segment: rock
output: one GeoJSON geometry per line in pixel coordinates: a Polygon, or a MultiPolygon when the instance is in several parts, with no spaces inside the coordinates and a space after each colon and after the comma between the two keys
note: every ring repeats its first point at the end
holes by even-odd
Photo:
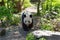
{"type": "MultiPolygon", "coordinates": [[[[37,38],[46,37],[51,37],[56,36],[58,39],[58,36],[60,36],[60,32],[51,31],[45,30],[36,30],[31,33],[37,38]]],[[[59,37],[59,38],[60,38],[60,37],[59,37]]]]}
{"type": "Polygon", "coordinates": [[[43,36],[51,36],[51,31],[41,30],[36,30],[32,32],[35,37],[38,38],[42,37],[43,36]]]}
{"type": "Polygon", "coordinates": [[[6,33],[6,32],[5,28],[0,28],[0,36],[4,36],[6,33]]]}
{"type": "Polygon", "coordinates": [[[54,27],[55,32],[56,31],[60,31],[60,22],[57,22],[56,27],[54,27]]]}
{"type": "Polygon", "coordinates": [[[34,27],[32,28],[35,30],[40,29],[40,24],[41,26],[40,21],[40,17],[34,17],[33,20],[34,27]]]}

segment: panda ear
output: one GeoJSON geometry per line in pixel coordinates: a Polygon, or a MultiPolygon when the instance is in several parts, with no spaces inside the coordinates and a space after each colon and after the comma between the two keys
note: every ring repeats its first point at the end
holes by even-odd
{"type": "Polygon", "coordinates": [[[23,16],[26,17],[26,15],[23,16]]]}

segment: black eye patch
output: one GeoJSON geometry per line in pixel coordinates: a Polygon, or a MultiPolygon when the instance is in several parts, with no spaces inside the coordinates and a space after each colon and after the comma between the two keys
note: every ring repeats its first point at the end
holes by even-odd
{"type": "Polygon", "coordinates": [[[32,18],[32,15],[29,16],[32,18]]]}
{"type": "Polygon", "coordinates": [[[26,15],[23,16],[26,17],[26,15]]]}

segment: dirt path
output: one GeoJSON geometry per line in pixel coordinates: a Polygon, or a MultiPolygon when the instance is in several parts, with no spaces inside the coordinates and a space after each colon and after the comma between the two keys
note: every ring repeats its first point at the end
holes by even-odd
{"type": "Polygon", "coordinates": [[[21,24],[18,26],[11,26],[7,31],[5,36],[1,37],[0,36],[0,40],[26,40],[26,36],[27,32],[23,31],[21,24]]]}

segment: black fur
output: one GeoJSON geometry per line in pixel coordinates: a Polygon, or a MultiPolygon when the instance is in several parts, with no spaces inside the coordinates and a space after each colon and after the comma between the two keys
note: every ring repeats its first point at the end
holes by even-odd
{"type": "MultiPolygon", "coordinates": [[[[25,18],[24,13],[22,14],[22,26],[24,31],[29,31],[33,27],[33,19],[32,19],[32,23],[28,26],[26,24],[24,24],[24,18],[25,18]]],[[[32,18],[32,17],[31,17],[32,18]]]]}

